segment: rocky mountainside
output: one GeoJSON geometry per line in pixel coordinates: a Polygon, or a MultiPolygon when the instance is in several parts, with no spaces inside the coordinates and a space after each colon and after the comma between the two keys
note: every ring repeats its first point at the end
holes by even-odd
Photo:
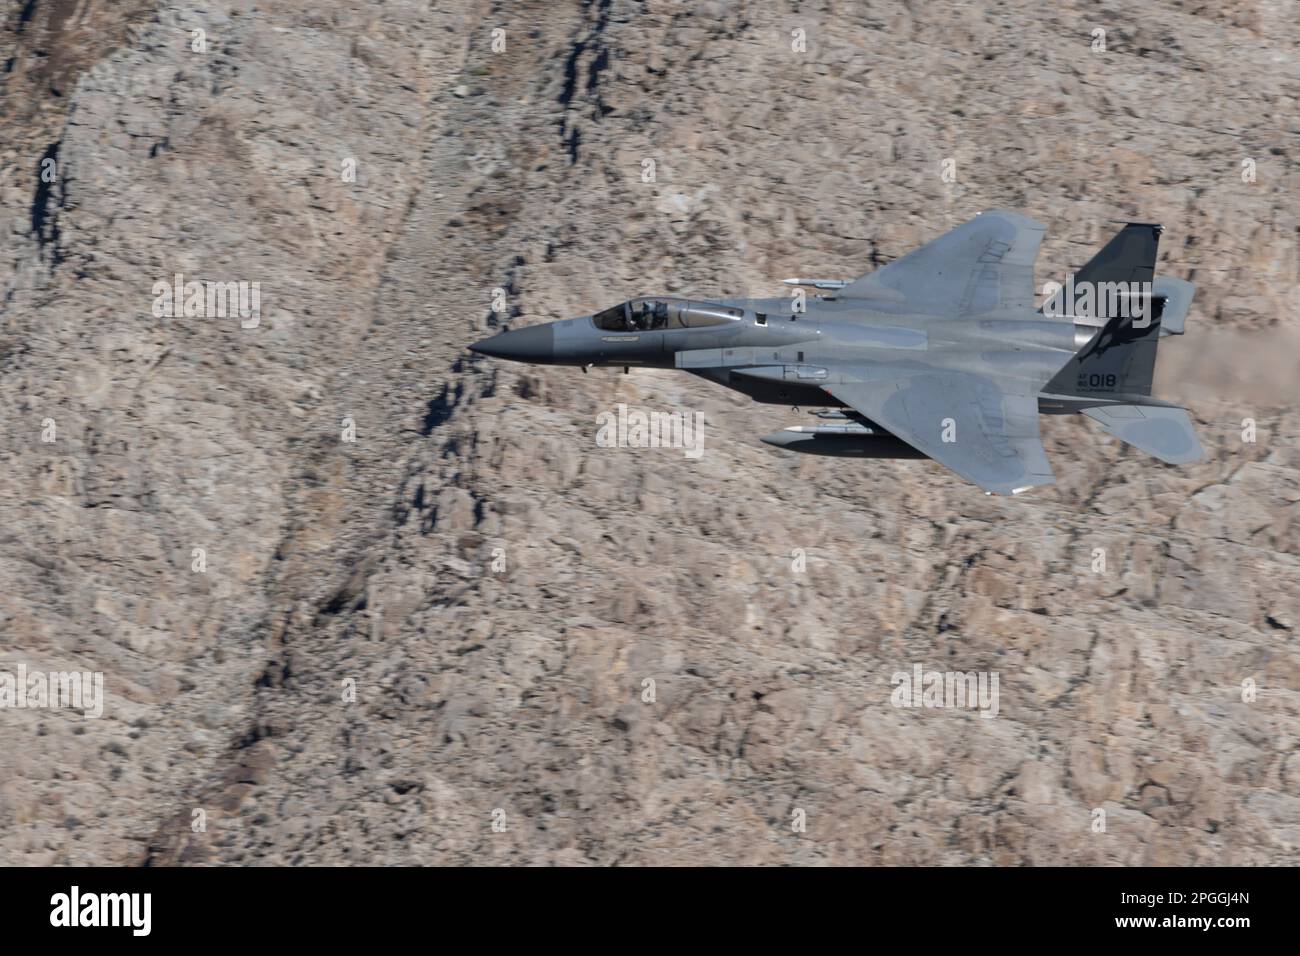
{"type": "Polygon", "coordinates": [[[1300,860],[1300,401],[1300,227],[1300,33],[1291,4],[1163,0],[1133,12],[1088,3],[736,2],[442,2],[31,0],[8,5],[0,36],[0,389],[7,409],[0,480],[0,669],[102,671],[106,698],[98,720],[67,709],[0,709],[0,863],[554,863],[1293,864],[1300,860]],[[1128,218],[1163,222],[1160,269],[1199,286],[1186,337],[1164,340],[1157,393],[1189,403],[1210,457],[1191,467],[1162,466],[1075,417],[1042,423],[1059,484],[1016,499],[988,498],[931,462],[823,459],[779,453],[756,438],[806,417],[670,372],[530,368],[482,359],[464,347],[494,330],[587,313],[639,293],[778,295],[785,275],[858,276],[991,206],[1015,209],[1048,224],[1037,280],[1063,279],[1128,218]],[[619,405],[705,415],[704,452],[597,447],[597,416],[619,405]],[[894,707],[892,674],[923,669],[998,674],[998,715],[894,707]],[[177,314],[157,289],[192,281],[258,283],[258,316],[177,314]]]}

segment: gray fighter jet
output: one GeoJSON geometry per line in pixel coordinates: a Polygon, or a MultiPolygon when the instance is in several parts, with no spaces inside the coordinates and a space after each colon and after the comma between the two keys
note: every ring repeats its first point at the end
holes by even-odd
{"type": "Polygon", "coordinates": [[[991,493],[1014,494],[1055,480],[1039,435],[1039,414],[1083,413],[1118,438],[1168,463],[1197,461],[1204,454],[1186,410],[1150,396],[1159,338],[1182,333],[1194,288],[1183,280],[1153,277],[1160,225],[1130,222],[1041,308],[1036,308],[1033,268],[1045,227],[1016,213],[989,210],[894,262],[855,280],[786,280],[788,284],[821,290],[822,294],[760,299],[691,300],[662,296],[639,297],[591,315],[503,332],[469,347],[490,356],[544,364],[677,368],[741,392],[757,401],[818,409],[819,424],[784,429],[761,440],[789,451],[871,458],[931,458],[991,493]]]}

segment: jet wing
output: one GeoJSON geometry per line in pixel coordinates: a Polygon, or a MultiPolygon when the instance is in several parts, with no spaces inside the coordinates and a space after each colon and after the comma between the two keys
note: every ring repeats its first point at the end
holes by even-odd
{"type": "Polygon", "coordinates": [[[863,298],[906,304],[909,310],[924,314],[958,316],[980,314],[1003,308],[1034,309],[1033,267],[1045,229],[1043,225],[1013,212],[989,210],[903,257],[846,285],[836,293],[838,298],[863,298]]]}
{"type": "Polygon", "coordinates": [[[1012,494],[1055,481],[1039,435],[1037,397],[1013,383],[1009,388],[983,376],[967,372],[935,370],[887,379],[824,386],[825,390],[913,447],[990,493],[1012,494]]]}

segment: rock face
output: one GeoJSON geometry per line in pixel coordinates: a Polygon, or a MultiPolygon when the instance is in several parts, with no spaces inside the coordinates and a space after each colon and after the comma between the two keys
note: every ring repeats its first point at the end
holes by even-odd
{"type": "Polygon", "coordinates": [[[1092,6],[712,3],[378,3],[43,0],[11,7],[0,36],[0,352],[6,421],[0,490],[0,669],[103,673],[103,717],[53,709],[0,709],[0,863],[685,863],[1280,864],[1300,861],[1300,482],[1298,374],[1300,29],[1286,4],[1164,2],[1134,18],[1092,6]],[[986,498],[933,464],[783,456],[756,437],[801,418],[674,373],[531,368],[472,358],[463,347],[493,329],[588,313],[641,292],[775,295],[783,275],[855,276],[995,205],[1047,223],[1039,283],[1077,269],[1125,217],[1165,223],[1160,269],[1199,285],[1186,337],[1163,343],[1159,394],[1189,402],[1210,456],[1196,466],[1171,468],[1117,444],[1083,419],[1043,420],[1060,484],[1014,500],[986,498]],[[704,414],[704,453],[596,446],[597,415],[618,406],[704,414]],[[894,704],[913,667],[998,676],[997,715],[894,704]],[[172,284],[256,282],[259,310],[170,309],[172,284]]]}

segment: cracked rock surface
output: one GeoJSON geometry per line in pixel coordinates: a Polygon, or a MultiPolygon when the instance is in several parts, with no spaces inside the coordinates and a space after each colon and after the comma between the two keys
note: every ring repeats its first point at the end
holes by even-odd
{"type": "Polygon", "coordinates": [[[102,671],[104,716],[49,709],[0,709],[0,864],[656,864],[1294,864],[1300,860],[1300,424],[1299,27],[1285,4],[1162,2],[1134,17],[1088,4],[728,3],[213,2],[40,0],[11,7],[0,27],[0,455],[0,670],[102,671]],[[1065,278],[1127,218],[1164,223],[1159,270],[1198,285],[1186,336],[1162,340],[1156,394],[1189,404],[1209,457],[1191,467],[1162,466],[1079,418],[1042,420],[1059,483],[1016,499],[988,498],[932,463],[795,457],[758,443],[758,436],[806,418],[671,372],[527,367],[473,357],[464,347],[495,330],[588,313],[638,294],[779,295],[784,275],[861,275],[991,206],[1017,209],[1048,225],[1036,281],[1065,278]],[[618,405],[705,415],[704,454],[596,447],[597,415],[618,405]],[[998,716],[892,706],[892,676],[913,668],[998,674],[998,716]],[[261,320],[155,314],[156,282],[259,282],[261,320]]]}

